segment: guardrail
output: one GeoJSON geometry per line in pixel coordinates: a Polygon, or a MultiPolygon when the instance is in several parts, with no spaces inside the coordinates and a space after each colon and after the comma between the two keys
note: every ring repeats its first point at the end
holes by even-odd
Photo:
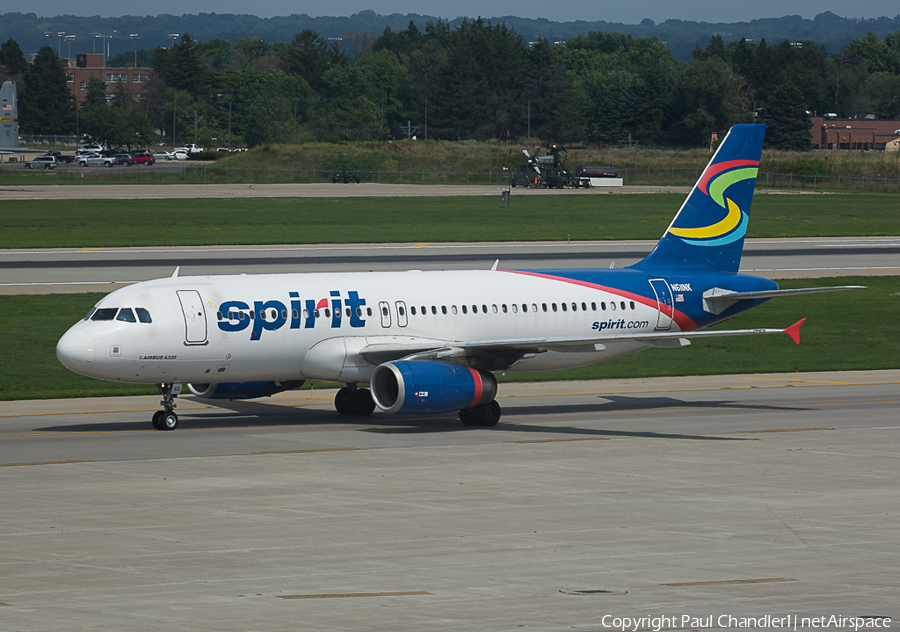
{"type": "MultiPolygon", "coordinates": [[[[7,183],[41,181],[49,183],[116,182],[215,184],[304,183],[331,181],[334,174],[332,170],[308,169],[244,168],[211,164],[182,164],[163,162],[153,166],[83,167],[63,165],[53,170],[25,170],[20,162],[0,165],[0,178],[7,183]]],[[[757,188],[821,191],[849,191],[895,193],[900,192],[900,179],[859,176],[834,176],[787,174],[772,172],[759,172],[756,183],[757,188]]],[[[509,172],[499,171],[450,172],[389,170],[362,170],[351,172],[362,182],[417,184],[506,184],[509,180],[509,172]]],[[[676,169],[649,169],[625,168],[618,171],[625,185],[646,186],[692,186],[701,174],[702,168],[676,169]]]]}

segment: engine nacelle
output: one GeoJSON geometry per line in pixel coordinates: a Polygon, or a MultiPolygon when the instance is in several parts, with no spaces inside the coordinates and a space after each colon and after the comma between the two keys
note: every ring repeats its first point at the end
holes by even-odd
{"type": "Polygon", "coordinates": [[[188,388],[195,396],[207,399],[250,399],[269,396],[288,390],[301,387],[305,381],[269,381],[265,382],[220,383],[200,384],[187,384],[188,388]]]}
{"type": "Polygon", "coordinates": [[[497,382],[494,376],[490,373],[459,365],[433,361],[398,361],[383,363],[374,370],[370,383],[373,398],[379,408],[387,412],[417,414],[451,412],[491,402],[497,394],[497,382]]]}

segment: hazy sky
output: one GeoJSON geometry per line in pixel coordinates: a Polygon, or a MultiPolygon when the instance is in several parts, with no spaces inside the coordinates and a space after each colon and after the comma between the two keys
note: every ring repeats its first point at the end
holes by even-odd
{"type": "Polygon", "coordinates": [[[70,0],[43,0],[36,5],[20,0],[5,0],[0,6],[0,12],[34,12],[44,17],[65,14],[105,16],[216,13],[248,13],[264,17],[305,13],[312,16],[333,15],[346,15],[370,9],[380,14],[401,13],[416,13],[452,19],[458,16],[491,17],[510,15],[535,18],[546,18],[554,21],[597,20],[635,24],[646,18],[659,22],[669,19],[715,22],[735,22],[767,17],[794,15],[810,18],[825,11],[831,11],[842,17],[868,18],[885,16],[892,17],[900,14],[900,4],[895,0],[765,0],[738,2],[718,0],[567,0],[560,2],[549,0],[459,0],[450,2],[434,0],[344,0],[334,3],[287,0],[195,0],[92,0],[88,2],[74,2],[70,0]]]}

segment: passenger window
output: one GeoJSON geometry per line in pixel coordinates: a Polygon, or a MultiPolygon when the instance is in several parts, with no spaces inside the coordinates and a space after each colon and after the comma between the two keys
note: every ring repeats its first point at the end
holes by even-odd
{"type": "Polygon", "coordinates": [[[558,311],[556,303],[552,303],[552,309],[554,312],[558,311]]]}
{"type": "Polygon", "coordinates": [[[152,323],[152,319],[148,311],[144,308],[139,308],[135,309],[138,319],[142,323],[152,323]]]}
{"type": "Polygon", "coordinates": [[[467,314],[467,307],[466,305],[462,305],[462,312],[463,314],[467,314]]]}
{"type": "Polygon", "coordinates": [[[546,303],[542,303],[542,308],[544,312],[547,312],[548,310],[548,308],[546,303]]]}
{"type": "MultiPolygon", "coordinates": [[[[503,304],[501,308],[502,308],[503,313],[507,313],[507,305],[505,304],[503,304]]],[[[496,307],[495,310],[496,312],[496,307]]]]}
{"type": "MultiPolygon", "coordinates": [[[[416,308],[415,306],[411,306],[410,309],[411,315],[415,316],[416,314],[416,308]]],[[[402,314],[402,307],[401,309],[401,316],[402,314]]]]}
{"type": "MultiPolygon", "coordinates": [[[[587,311],[587,307],[586,303],[582,302],[581,305],[582,311],[587,311]]],[[[595,306],[594,309],[596,309],[595,306]]]]}
{"type": "Polygon", "coordinates": [[[350,307],[346,307],[345,312],[347,317],[351,317],[352,313],[352,311],[350,307]]]}
{"type": "MultiPolygon", "coordinates": [[[[534,302],[531,307],[531,308],[533,312],[537,312],[538,311],[537,306],[534,302]]],[[[546,310],[546,307],[545,308],[546,310]]]]}
{"type": "Polygon", "coordinates": [[[477,314],[478,312],[478,306],[473,304],[472,309],[473,314],[477,314]]]}
{"type": "Polygon", "coordinates": [[[620,304],[621,309],[624,310],[626,309],[626,305],[624,301],[621,301],[620,304]]]}
{"type": "Polygon", "coordinates": [[[451,308],[452,314],[456,315],[457,313],[457,308],[454,304],[451,308]]]}
{"type": "Polygon", "coordinates": [[[528,308],[527,304],[524,304],[523,303],[522,308],[523,313],[527,313],[528,312],[528,308]]]}
{"type": "Polygon", "coordinates": [[[602,311],[606,311],[607,307],[605,302],[601,302],[601,307],[602,311]]]}
{"type": "Polygon", "coordinates": [[[373,313],[371,308],[369,306],[367,309],[367,314],[370,318],[371,317],[373,313]]]}
{"type": "Polygon", "coordinates": [[[388,309],[386,306],[382,306],[382,316],[387,317],[388,315],[388,309]]]}
{"type": "MultiPolygon", "coordinates": [[[[487,306],[483,304],[482,307],[482,312],[486,314],[488,313],[488,311],[487,306]]],[[[496,313],[496,306],[494,310],[496,313]]]]}
{"type": "Polygon", "coordinates": [[[292,311],[292,318],[295,320],[299,319],[299,315],[298,310],[294,309],[292,311]]]}
{"type": "Polygon", "coordinates": [[[421,309],[421,315],[427,315],[427,308],[426,306],[422,306],[421,309]]]}
{"type": "Polygon", "coordinates": [[[567,305],[566,303],[562,303],[562,309],[564,312],[567,311],[567,305]]]}
{"type": "Polygon", "coordinates": [[[634,301],[630,301],[630,306],[631,310],[635,310],[635,303],[634,301]]]}
{"type": "Polygon", "coordinates": [[[330,318],[331,316],[331,311],[329,308],[325,308],[324,313],[324,314],[326,318],[330,318]]]}
{"type": "Polygon", "coordinates": [[[516,304],[512,304],[512,312],[517,314],[518,308],[516,304]]]}
{"type": "Polygon", "coordinates": [[[611,301],[610,306],[611,311],[615,311],[616,310],[616,306],[615,302],[612,302],[611,301]]]}
{"type": "Polygon", "coordinates": [[[591,305],[592,312],[593,311],[597,311],[597,306],[596,302],[592,302],[591,305]]]}
{"type": "Polygon", "coordinates": [[[91,318],[92,321],[110,321],[114,319],[119,308],[101,308],[97,309],[91,318]]]}
{"type": "Polygon", "coordinates": [[[133,323],[137,321],[131,308],[123,308],[119,310],[116,320],[124,322],[128,322],[133,323]]]}
{"type": "MultiPolygon", "coordinates": [[[[577,303],[573,302],[572,305],[572,311],[576,311],[578,310],[577,303]]],[[[586,308],[585,309],[586,311],[586,308]]]]}

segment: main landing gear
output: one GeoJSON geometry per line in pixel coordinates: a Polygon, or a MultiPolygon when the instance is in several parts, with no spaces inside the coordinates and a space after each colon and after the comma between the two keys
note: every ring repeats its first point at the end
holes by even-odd
{"type": "Polygon", "coordinates": [[[176,405],[174,401],[177,396],[181,391],[181,384],[176,385],[172,384],[161,383],[156,385],[163,398],[160,403],[165,409],[155,412],[152,418],[152,424],[155,429],[168,431],[176,429],[178,425],[178,417],[174,412],[176,405]]]}
{"type": "Polygon", "coordinates": [[[356,384],[349,384],[348,386],[340,389],[336,395],[334,401],[337,412],[342,415],[363,416],[368,416],[374,411],[375,403],[368,388],[357,388],[356,384]]]}
{"type": "Polygon", "coordinates": [[[459,411],[459,417],[463,424],[468,425],[487,427],[495,426],[498,422],[501,416],[501,409],[498,403],[494,400],[486,404],[479,405],[469,408],[463,409],[459,411]]]}

